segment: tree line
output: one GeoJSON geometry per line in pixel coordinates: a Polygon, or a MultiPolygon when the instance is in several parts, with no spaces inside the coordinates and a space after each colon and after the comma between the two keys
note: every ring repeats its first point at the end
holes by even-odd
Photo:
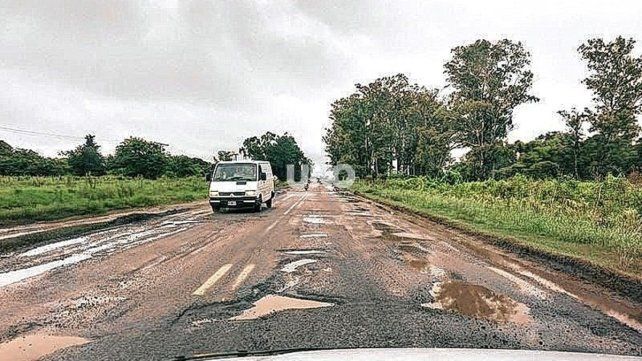
{"type": "Polygon", "coordinates": [[[117,146],[113,155],[104,156],[95,140],[95,136],[90,134],[85,137],[85,142],[71,150],[60,152],[60,156],[55,158],[45,157],[32,150],[26,149],[14,148],[7,143],[0,140],[0,175],[11,176],[55,176],[70,175],[85,176],[89,175],[98,176],[109,174],[130,177],[141,177],[153,179],[163,176],[177,177],[201,176],[212,167],[211,163],[196,157],[169,154],[166,149],[166,145],[136,137],[131,137],[124,140],[117,146]]]}
{"type": "Polygon", "coordinates": [[[625,175],[642,171],[642,139],[637,118],[642,110],[642,57],[633,55],[635,40],[618,37],[609,43],[599,39],[590,39],[579,47],[578,51],[588,70],[588,76],[581,82],[592,92],[592,102],[580,110],[573,108],[557,112],[567,128],[563,131],[548,132],[531,141],[509,143],[506,138],[513,127],[513,113],[518,105],[540,101],[531,92],[533,77],[530,54],[521,43],[506,39],[495,42],[482,40],[452,49],[452,58],[443,65],[447,83],[443,89],[433,89],[411,83],[404,74],[380,78],[366,85],[357,84],[355,93],[332,103],[330,114],[331,124],[323,138],[331,164],[347,163],[353,166],[358,176],[375,178],[393,173],[434,177],[452,176],[465,180],[477,180],[508,177],[522,173],[534,178],[569,177],[580,179],[598,179],[608,174],[625,175]],[[468,151],[456,162],[450,153],[459,147],[468,151]]]}
{"type": "MultiPolygon", "coordinates": [[[[71,150],[60,152],[58,157],[52,158],[43,156],[32,150],[13,147],[0,139],[0,175],[9,176],[58,176],[67,175],[88,176],[115,175],[129,177],[139,177],[154,179],[164,176],[177,177],[202,176],[211,171],[214,164],[220,161],[236,159],[237,153],[233,151],[220,151],[212,158],[213,162],[206,161],[201,158],[169,154],[165,144],[146,140],[138,137],[127,138],[117,145],[114,154],[105,156],[101,152],[93,134],[85,136],[85,142],[71,150]]],[[[292,163],[300,176],[300,164],[311,164],[310,160],[303,153],[293,136],[286,133],[281,135],[268,132],[260,136],[254,136],[246,139],[239,151],[241,158],[270,161],[274,172],[280,179],[286,179],[286,166],[292,163]]]]}

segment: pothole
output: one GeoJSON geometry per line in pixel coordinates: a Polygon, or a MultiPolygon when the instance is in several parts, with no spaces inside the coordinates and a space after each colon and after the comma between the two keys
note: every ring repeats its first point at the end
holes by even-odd
{"type": "Polygon", "coordinates": [[[481,318],[502,322],[511,322],[519,324],[525,324],[532,321],[529,307],[512,299],[506,295],[498,294],[482,286],[467,283],[460,281],[451,281],[444,283],[436,283],[431,291],[435,301],[432,303],[422,304],[422,306],[438,309],[442,309],[456,312],[470,317],[481,318]]]}
{"type": "Polygon", "coordinates": [[[165,221],[160,224],[160,226],[176,226],[188,224],[202,223],[202,221],[196,220],[178,220],[176,221],[165,221]]]}
{"type": "Polygon", "coordinates": [[[21,361],[33,361],[41,358],[56,351],[64,348],[86,344],[89,340],[81,337],[67,336],[54,336],[42,334],[31,334],[33,335],[20,336],[7,342],[0,344],[0,359],[4,360],[21,361]]]}
{"type": "Polygon", "coordinates": [[[433,240],[435,239],[431,237],[426,235],[419,234],[406,232],[396,232],[391,234],[393,236],[399,238],[405,239],[424,240],[433,240]]]}
{"type": "Polygon", "coordinates": [[[312,249],[308,250],[291,250],[283,252],[283,253],[291,255],[317,255],[324,254],[327,252],[320,250],[315,250],[312,249]]]}
{"type": "Polygon", "coordinates": [[[417,243],[403,242],[397,246],[399,249],[405,252],[412,253],[417,253],[422,254],[429,253],[429,250],[426,248],[417,243]]]}
{"type": "Polygon", "coordinates": [[[298,267],[300,267],[308,264],[317,262],[317,260],[311,259],[302,259],[286,264],[281,270],[282,272],[291,273],[296,271],[298,267]]]}
{"type": "Polygon", "coordinates": [[[352,216],[365,217],[373,217],[373,216],[370,212],[364,211],[349,211],[345,213],[347,214],[346,215],[352,216]]]}
{"type": "Polygon", "coordinates": [[[419,259],[411,259],[406,261],[410,267],[422,273],[426,273],[429,269],[429,265],[427,260],[419,259]]]}
{"type": "Polygon", "coordinates": [[[324,302],[301,299],[284,296],[274,295],[267,295],[260,299],[253,304],[253,307],[243,311],[240,315],[230,318],[230,320],[248,320],[255,319],[281,311],[292,309],[307,309],[333,306],[335,304],[324,302]]]}
{"type": "Polygon", "coordinates": [[[102,295],[96,296],[84,296],[71,300],[70,305],[71,308],[76,309],[85,308],[89,308],[109,303],[116,302],[121,302],[127,299],[121,296],[114,297],[102,295]]]}
{"type": "Polygon", "coordinates": [[[302,238],[325,238],[329,236],[325,233],[311,233],[309,234],[303,234],[298,237],[302,238]]]}
{"type": "Polygon", "coordinates": [[[370,224],[375,228],[375,229],[383,232],[384,233],[390,234],[396,232],[402,232],[404,231],[400,229],[395,226],[395,225],[381,221],[375,221],[370,224]]]}
{"type": "Polygon", "coordinates": [[[327,223],[325,219],[321,216],[319,215],[313,214],[305,217],[303,219],[304,222],[312,224],[325,224],[327,223]]]}

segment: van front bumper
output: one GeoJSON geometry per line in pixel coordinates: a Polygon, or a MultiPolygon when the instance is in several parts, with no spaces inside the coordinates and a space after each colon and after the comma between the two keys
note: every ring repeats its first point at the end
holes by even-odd
{"type": "Polygon", "coordinates": [[[258,198],[254,197],[210,197],[209,204],[214,208],[251,208],[260,205],[258,198]]]}

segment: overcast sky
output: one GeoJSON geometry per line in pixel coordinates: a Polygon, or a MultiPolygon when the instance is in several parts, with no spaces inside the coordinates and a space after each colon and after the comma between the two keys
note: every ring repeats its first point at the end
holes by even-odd
{"type": "MultiPolygon", "coordinates": [[[[532,68],[535,75],[533,91],[542,101],[519,107],[515,115],[516,128],[509,138],[529,140],[546,131],[562,129],[556,110],[587,105],[591,96],[580,83],[586,71],[575,49],[588,37],[613,38],[619,34],[642,41],[642,1],[399,1],[147,1],[83,1],[1,0],[0,11],[0,126],[32,131],[77,136],[94,133],[106,152],[112,152],[118,141],[133,135],[171,144],[169,151],[208,158],[218,149],[237,149],[244,138],[268,131],[292,133],[312,159],[323,161],[322,131],[328,124],[329,105],[337,98],[348,95],[356,82],[364,83],[381,76],[404,72],[413,81],[429,87],[444,87],[443,65],[449,58],[450,48],[482,38],[493,40],[504,38],[522,41],[532,55],[532,68]]],[[[0,138],[15,146],[31,148],[50,156],[81,142],[72,138],[19,134],[0,129],[0,138]]]]}

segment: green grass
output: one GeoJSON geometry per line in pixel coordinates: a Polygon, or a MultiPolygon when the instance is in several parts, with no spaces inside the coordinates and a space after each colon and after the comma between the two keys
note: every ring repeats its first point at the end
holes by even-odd
{"type": "Polygon", "coordinates": [[[624,179],[610,178],[602,182],[559,181],[555,180],[535,181],[520,177],[507,180],[465,183],[452,185],[436,182],[423,178],[397,179],[375,182],[356,181],[352,189],[369,197],[404,207],[419,213],[442,219],[467,229],[498,237],[506,237],[544,251],[583,259],[600,266],[639,277],[642,273],[642,188],[631,184],[624,179]]]}
{"type": "Polygon", "coordinates": [[[0,225],[65,218],[70,216],[103,214],[111,210],[151,206],[192,201],[207,198],[207,183],[201,177],[187,178],[162,178],[157,180],[131,179],[112,177],[0,177],[0,225]]]}

